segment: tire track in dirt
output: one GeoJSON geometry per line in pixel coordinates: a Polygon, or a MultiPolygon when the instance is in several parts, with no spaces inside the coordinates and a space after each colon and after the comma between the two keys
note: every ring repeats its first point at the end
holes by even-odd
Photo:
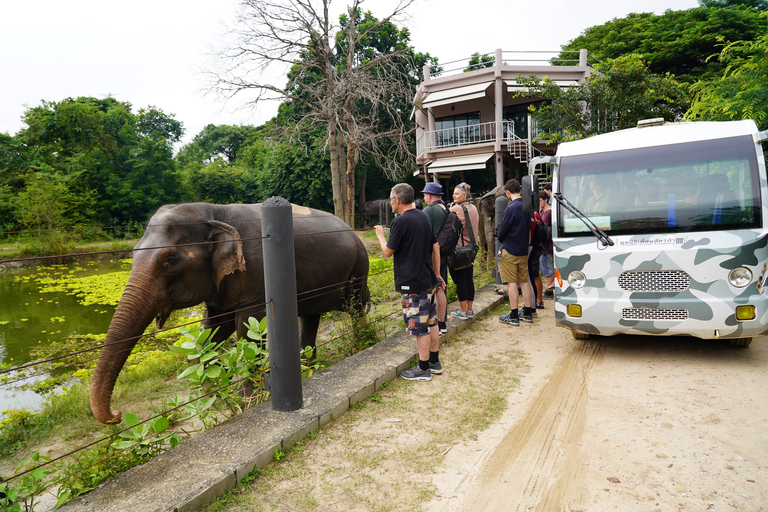
{"type": "Polygon", "coordinates": [[[589,498],[585,485],[585,475],[589,465],[589,454],[580,446],[585,423],[587,404],[587,380],[594,363],[603,356],[604,344],[595,340],[574,344],[572,350],[555,365],[553,374],[534,399],[525,414],[502,440],[482,466],[472,490],[462,506],[462,510],[547,511],[579,511],[586,506],[589,498]]]}

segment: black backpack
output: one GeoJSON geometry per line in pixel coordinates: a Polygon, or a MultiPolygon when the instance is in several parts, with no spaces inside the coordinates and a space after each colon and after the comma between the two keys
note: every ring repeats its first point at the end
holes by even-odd
{"type": "Polygon", "coordinates": [[[548,244],[547,227],[549,227],[538,221],[535,221],[535,225],[531,240],[530,246],[532,246],[535,251],[545,251],[548,244]]]}
{"type": "Polygon", "coordinates": [[[441,228],[438,234],[437,240],[440,247],[440,251],[441,257],[446,257],[453,253],[461,234],[462,229],[462,225],[461,221],[454,211],[450,211],[443,203],[441,206],[445,209],[446,215],[441,228]]]}

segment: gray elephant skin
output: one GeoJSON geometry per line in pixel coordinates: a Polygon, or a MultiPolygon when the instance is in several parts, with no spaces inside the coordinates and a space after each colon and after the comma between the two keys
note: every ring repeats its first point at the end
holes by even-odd
{"type": "MultiPolygon", "coordinates": [[[[110,406],[113,389],[118,376],[137,341],[152,320],[161,328],[172,311],[204,303],[206,311],[203,326],[219,328],[213,341],[218,342],[236,332],[242,338],[248,329],[243,325],[250,316],[261,318],[266,314],[262,253],[261,204],[212,205],[204,202],[162,206],[150,219],[145,233],[134,249],[131,274],[112,320],[91,381],[90,402],[93,414],[102,423],[117,423],[122,417],[118,411],[112,412],[110,406]]],[[[370,299],[367,283],[368,255],[360,239],[343,221],[328,213],[293,205],[294,238],[301,346],[314,346],[321,313],[335,310],[363,313],[370,299]],[[318,290],[303,297],[301,293],[318,290]]]]}
{"type": "Polygon", "coordinates": [[[389,199],[379,199],[377,200],[367,201],[361,206],[362,222],[362,227],[372,227],[377,224],[385,225],[387,212],[388,210],[390,222],[394,216],[391,210],[389,199]]]}

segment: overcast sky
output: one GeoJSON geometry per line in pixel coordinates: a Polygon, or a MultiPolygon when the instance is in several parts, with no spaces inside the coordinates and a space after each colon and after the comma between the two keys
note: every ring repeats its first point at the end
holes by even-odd
{"type": "MultiPolygon", "coordinates": [[[[6,0],[0,8],[0,131],[14,134],[24,127],[21,117],[27,107],[37,106],[42,101],[60,101],[68,97],[113,95],[117,100],[131,103],[135,112],[144,107],[155,106],[184,123],[186,143],[207,124],[261,124],[274,116],[277,106],[267,102],[256,111],[239,109],[236,104],[225,104],[201,92],[204,82],[201,72],[205,65],[207,49],[219,41],[224,22],[230,21],[238,0],[133,0],[129,2],[107,2],[103,0],[32,0],[23,2],[6,0]]],[[[410,28],[412,45],[418,52],[427,52],[444,62],[467,58],[474,52],[488,53],[499,47],[505,51],[555,51],[587,28],[633,12],[663,13],[666,9],[681,10],[698,6],[697,0],[571,0],[526,1],[517,0],[418,0],[409,10],[410,19],[397,24],[410,28]]],[[[366,0],[362,6],[380,18],[389,14],[395,4],[395,0],[366,0]]],[[[334,0],[332,7],[339,12],[348,4],[345,0],[334,0]]],[[[275,83],[282,85],[285,80],[281,76],[275,83]]]]}

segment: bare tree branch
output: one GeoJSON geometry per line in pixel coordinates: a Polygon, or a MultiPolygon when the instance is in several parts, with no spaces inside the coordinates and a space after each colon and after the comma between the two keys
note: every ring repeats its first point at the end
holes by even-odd
{"type": "Polygon", "coordinates": [[[298,140],[301,127],[322,125],[327,129],[326,147],[330,154],[334,206],[336,215],[353,225],[355,169],[362,154],[374,155],[383,170],[392,178],[400,176],[413,160],[410,130],[406,127],[408,113],[402,112],[413,94],[407,69],[414,69],[407,50],[370,51],[364,55],[358,52],[376,31],[398,19],[415,0],[399,0],[391,14],[380,20],[370,19],[362,9],[365,0],[353,0],[345,15],[343,26],[330,19],[331,0],[242,0],[233,26],[228,29],[229,43],[215,53],[217,67],[209,72],[210,88],[226,100],[242,99],[250,107],[268,99],[292,102],[297,123],[282,134],[286,137],[298,140]],[[288,69],[286,84],[282,87],[275,84],[275,68],[281,68],[280,78],[288,69]],[[359,31],[359,23],[365,20],[367,24],[359,31]]]}

